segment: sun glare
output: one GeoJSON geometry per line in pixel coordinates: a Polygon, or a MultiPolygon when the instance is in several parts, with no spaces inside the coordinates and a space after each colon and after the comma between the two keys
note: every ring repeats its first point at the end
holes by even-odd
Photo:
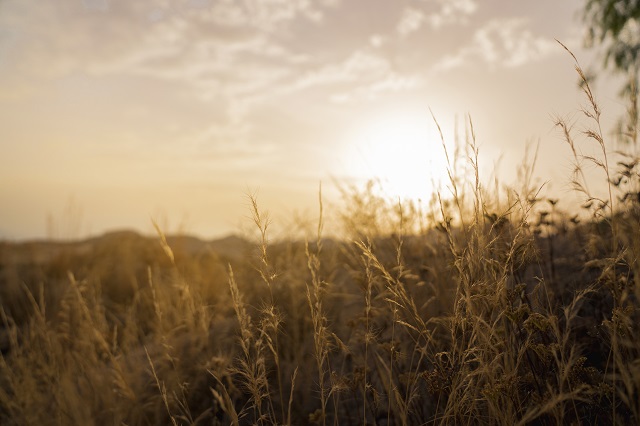
{"type": "Polygon", "coordinates": [[[351,177],[359,181],[379,179],[385,194],[406,199],[429,199],[434,191],[446,178],[446,164],[444,152],[437,127],[429,115],[405,113],[386,113],[366,120],[355,126],[349,135],[347,143],[348,173],[351,177]]]}

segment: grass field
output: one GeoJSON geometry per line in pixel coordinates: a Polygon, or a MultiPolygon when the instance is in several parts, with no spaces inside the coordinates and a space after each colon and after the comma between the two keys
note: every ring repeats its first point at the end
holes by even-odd
{"type": "Polygon", "coordinates": [[[343,205],[335,212],[324,212],[320,193],[318,227],[305,239],[271,238],[268,218],[254,196],[250,198],[256,239],[233,238],[207,243],[194,238],[165,236],[159,228],[155,239],[124,231],[74,243],[0,243],[0,423],[4,425],[119,425],[254,424],[319,425],[518,424],[640,424],[640,286],[640,163],[633,143],[625,154],[610,151],[600,128],[600,110],[585,83],[589,129],[582,138],[560,119],[557,126],[575,155],[574,187],[586,204],[575,207],[548,197],[533,182],[533,160],[520,166],[520,181],[511,187],[484,182],[478,174],[478,150],[470,119],[458,154],[450,153],[450,185],[427,204],[397,203],[376,195],[375,186],[344,190],[343,205]],[[585,190],[584,166],[593,163],[605,184],[605,195],[599,198],[585,190]],[[343,231],[339,236],[324,237],[325,219],[343,231]],[[581,158],[579,144],[591,144],[600,155],[581,158]]]}

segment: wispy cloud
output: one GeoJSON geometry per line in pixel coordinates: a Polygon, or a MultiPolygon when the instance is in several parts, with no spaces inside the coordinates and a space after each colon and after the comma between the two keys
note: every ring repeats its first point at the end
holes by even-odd
{"type": "Polygon", "coordinates": [[[399,35],[403,37],[418,31],[427,24],[427,27],[436,30],[448,25],[468,25],[470,17],[478,11],[478,4],[473,0],[423,0],[409,7],[405,7],[402,11],[400,18],[396,26],[396,30],[399,35]]]}
{"type": "Polygon", "coordinates": [[[385,93],[409,90],[418,87],[423,83],[419,73],[401,73],[395,70],[389,59],[374,49],[356,50],[341,61],[315,69],[303,75],[293,84],[293,90],[298,90],[322,87],[329,93],[329,99],[334,102],[343,103],[348,101],[367,100],[374,99],[385,93]]]}
{"type": "Polygon", "coordinates": [[[458,50],[455,54],[447,55],[434,67],[441,71],[459,67],[476,61],[480,61],[491,66],[506,67],[518,67],[534,61],[540,60],[558,51],[556,42],[551,38],[535,34],[528,26],[528,21],[523,18],[510,18],[490,21],[474,32],[471,42],[458,50]]]}
{"type": "Polygon", "coordinates": [[[163,6],[158,2],[126,2],[112,3],[107,0],[40,2],[27,0],[20,2],[3,2],[0,6],[0,26],[10,33],[12,42],[2,50],[5,64],[15,69],[29,72],[33,78],[54,78],[77,70],[98,73],[157,72],[159,77],[170,78],[176,75],[190,78],[197,77],[197,67],[230,68],[238,65],[236,59],[246,60],[242,55],[252,54],[257,57],[275,58],[284,62],[298,58],[271,40],[270,35],[276,31],[286,32],[288,24],[296,19],[318,20],[322,13],[315,3],[300,1],[293,2],[273,0],[250,2],[192,0],[173,6],[163,6]]]}
{"type": "Polygon", "coordinates": [[[422,25],[425,20],[425,13],[418,9],[409,7],[404,9],[401,16],[400,20],[397,25],[397,31],[401,36],[405,36],[409,34],[418,30],[422,25]]]}
{"type": "Polygon", "coordinates": [[[389,71],[390,67],[388,60],[376,54],[361,50],[353,53],[340,62],[322,66],[309,72],[304,75],[296,82],[295,87],[299,89],[313,86],[334,84],[339,83],[346,83],[381,78],[389,71]]]}
{"type": "Polygon", "coordinates": [[[478,9],[478,3],[474,0],[425,0],[438,8],[426,16],[426,19],[433,29],[437,29],[445,25],[458,24],[466,24],[470,16],[474,14],[478,9]]]}

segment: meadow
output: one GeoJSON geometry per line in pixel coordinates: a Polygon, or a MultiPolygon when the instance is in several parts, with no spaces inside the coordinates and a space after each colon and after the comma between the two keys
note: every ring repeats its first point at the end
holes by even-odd
{"type": "Polygon", "coordinates": [[[470,117],[455,152],[447,152],[450,182],[427,203],[398,202],[379,195],[375,182],[364,188],[344,187],[342,205],[327,213],[319,191],[318,222],[305,238],[272,237],[269,218],[255,196],[249,196],[254,236],[207,243],[191,237],[167,236],[159,227],[155,239],[124,231],[88,240],[65,243],[44,242],[0,243],[0,423],[4,425],[249,425],[374,425],[467,424],[540,425],[573,424],[640,424],[640,287],[640,164],[634,132],[624,150],[613,151],[600,125],[600,109],[579,66],[586,103],[587,130],[575,132],[570,124],[558,118],[559,138],[571,147],[576,167],[572,184],[585,203],[574,207],[545,195],[545,188],[535,182],[535,158],[524,159],[516,185],[484,181],[479,173],[478,146],[470,117]],[[606,184],[604,197],[588,192],[585,171],[589,164],[606,184]],[[324,236],[327,220],[342,231],[338,235],[324,236]],[[598,155],[583,158],[581,143],[594,147],[598,155]]]}

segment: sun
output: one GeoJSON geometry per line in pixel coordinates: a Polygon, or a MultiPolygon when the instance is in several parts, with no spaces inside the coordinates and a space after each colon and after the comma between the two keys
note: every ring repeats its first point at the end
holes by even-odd
{"type": "Polygon", "coordinates": [[[415,112],[400,111],[392,112],[388,111],[368,118],[356,124],[347,137],[347,174],[359,181],[374,179],[380,180],[384,192],[388,195],[405,199],[429,199],[441,183],[446,183],[447,175],[445,155],[438,129],[431,116],[415,112]]]}

